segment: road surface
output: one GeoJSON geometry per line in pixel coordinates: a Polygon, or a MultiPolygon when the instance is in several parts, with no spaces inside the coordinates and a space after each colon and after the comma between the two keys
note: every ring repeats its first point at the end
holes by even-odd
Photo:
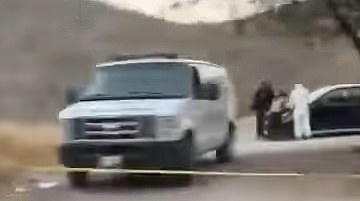
{"type": "Polygon", "coordinates": [[[345,201],[360,200],[360,178],[347,177],[345,174],[360,173],[360,153],[353,149],[360,144],[360,137],[348,137],[306,140],[308,141],[285,142],[255,141],[253,132],[254,124],[254,118],[244,118],[239,122],[238,142],[236,146],[236,160],[232,163],[221,165],[215,163],[210,154],[202,159],[196,168],[200,170],[212,170],[267,173],[292,172],[304,172],[310,175],[298,177],[294,176],[286,177],[241,177],[197,176],[192,186],[187,187],[176,185],[170,180],[163,179],[159,180],[154,178],[140,179],[140,182],[130,183],[119,176],[112,179],[101,176],[95,175],[91,186],[84,190],[75,190],[68,187],[63,176],[59,175],[39,175],[39,179],[46,181],[54,181],[59,182],[58,186],[48,189],[35,189],[22,195],[26,200],[33,201],[116,201],[121,200],[132,201],[193,201],[198,200],[215,201],[220,200],[225,201],[229,200],[260,201],[298,201],[323,201],[345,201]]]}

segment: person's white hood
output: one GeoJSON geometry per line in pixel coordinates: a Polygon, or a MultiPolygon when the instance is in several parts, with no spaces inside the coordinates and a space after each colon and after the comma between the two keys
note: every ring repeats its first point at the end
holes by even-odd
{"type": "Polygon", "coordinates": [[[302,110],[308,110],[308,106],[310,102],[309,90],[305,88],[302,84],[295,84],[293,91],[291,92],[290,99],[290,104],[294,109],[299,111],[302,110]]]}

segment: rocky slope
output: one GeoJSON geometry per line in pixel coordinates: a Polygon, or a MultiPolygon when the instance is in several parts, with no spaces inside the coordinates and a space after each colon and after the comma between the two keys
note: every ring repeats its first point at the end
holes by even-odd
{"type": "MultiPolygon", "coordinates": [[[[151,2],[146,0],[92,0],[104,3],[120,10],[129,10],[144,14],[144,15],[177,23],[185,24],[202,23],[220,23],[229,20],[240,19],[244,19],[263,12],[270,9],[286,4],[294,2],[294,0],[224,0],[220,1],[216,0],[152,0],[151,2]]],[[[305,0],[297,0],[300,2],[305,0]]]]}
{"type": "Polygon", "coordinates": [[[350,41],[339,32],[336,25],[331,19],[332,17],[321,0],[315,0],[282,8],[278,13],[268,13],[245,21],[236,21],[215,25],[180,25],[149,18],[125,11],[120,11],[96,2],[80,0],[13,0],[9,1],[0,1],[0,60],[2,65],[0,69],[0,119],[21,118],[31,120],[55,120],[57,112],[63,105],[63,90],[66,85],[84,82],[91,78],[91,70],[96,61],[101,61],[109,55],[116,53],[135,53],[169,51],[196,58],[207,59],[227,66],[236,85],[239,102],[240,114],[246,114],[251,94],[260,79],[270,79],[278,86],[286,89],[296,82],[302,82],[312,88],[330,83],[355,82],[360,81],[358,56],[350,41]]]}

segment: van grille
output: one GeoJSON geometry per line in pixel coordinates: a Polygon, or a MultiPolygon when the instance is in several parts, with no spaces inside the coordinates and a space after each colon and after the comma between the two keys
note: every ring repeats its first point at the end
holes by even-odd
{"type": "Polygon", "coordinates": [[[140,117],[136,116],[137,117],[129,117],[95,118],[91,118],[83,119],[83,133],[85,138],[90,139],[128,139],[148,137],[154,137],[154,118],[149,116],[144,116],[140,117]]]}

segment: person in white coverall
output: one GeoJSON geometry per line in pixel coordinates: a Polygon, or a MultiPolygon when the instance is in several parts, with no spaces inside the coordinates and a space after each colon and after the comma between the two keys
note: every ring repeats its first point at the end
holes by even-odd
{"type": "Polygon", "coordinates": [[[298,139],[305,139],[311,137],[310,115],[309,103],[310,104],[309,90],[305,88],[302,84],[295,84],[295,86],[290,95],[289,100],[290,107],[293,109],[294,130],[295,138],[298,139]]]}

